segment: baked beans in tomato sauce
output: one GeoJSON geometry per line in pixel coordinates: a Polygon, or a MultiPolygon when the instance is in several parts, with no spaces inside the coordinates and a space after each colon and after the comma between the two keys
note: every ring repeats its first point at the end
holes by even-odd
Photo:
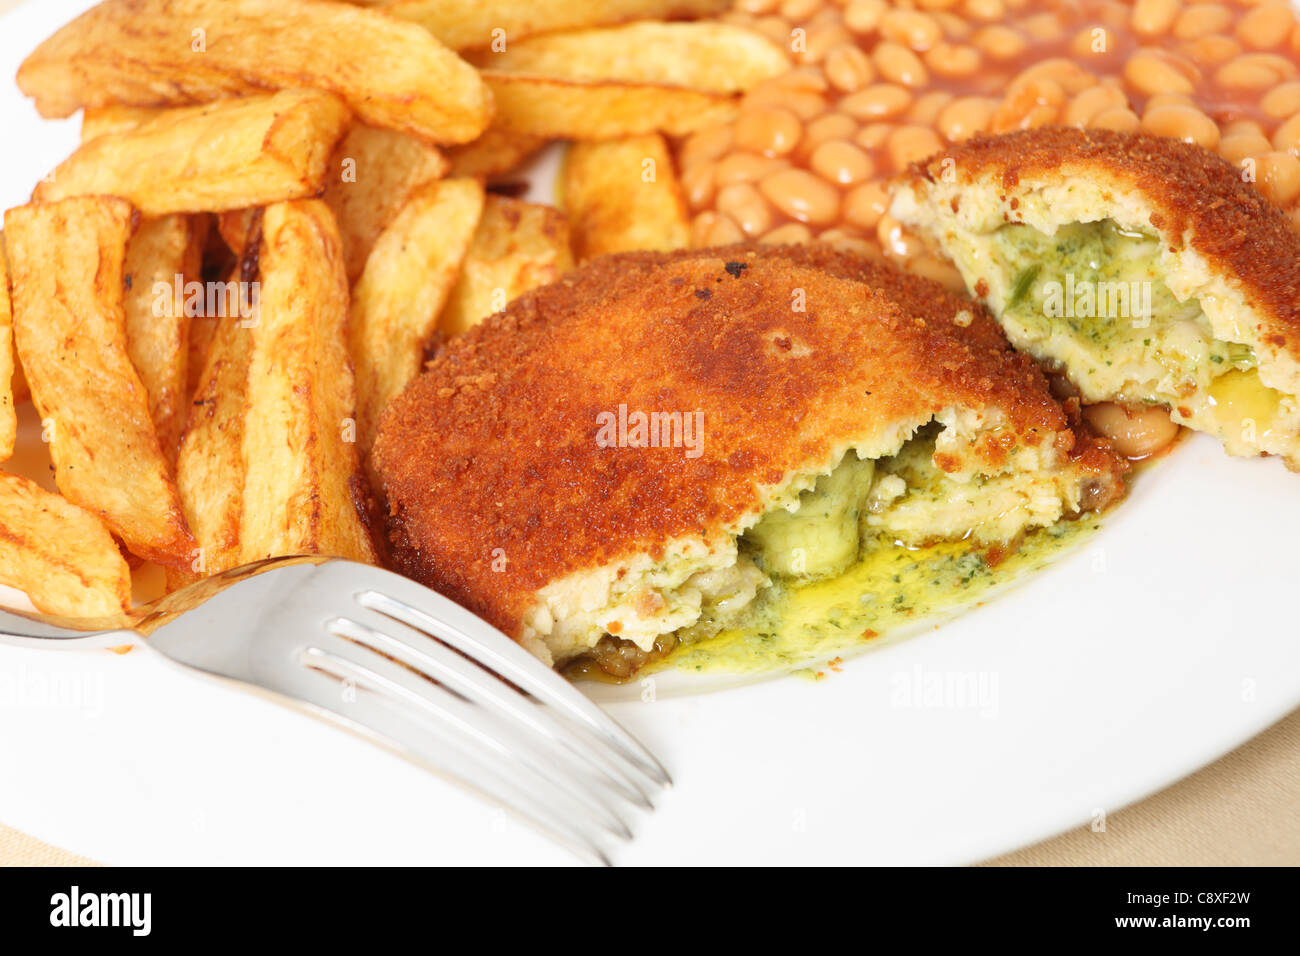
{"type": "Polygon", "coordinates": [[[791,70],[750,90],[734,123],[697,132],[679,143],[680,177],[693,217],[693,242],[700,247],[750,239],[779,243],[821,239],[905,264],[909,270],[961,288],[956,272],[887,214],[886,180],[912,162],[972,136],[1056,124],[1148,132],[1195,142],[1238,164],[1253,164],[1256,186],[1300,227],[1300,24],[1286,0],[1203,2],[1173,0],[738,0],[724,19],[758,30],[791,51],[791,70]]]}

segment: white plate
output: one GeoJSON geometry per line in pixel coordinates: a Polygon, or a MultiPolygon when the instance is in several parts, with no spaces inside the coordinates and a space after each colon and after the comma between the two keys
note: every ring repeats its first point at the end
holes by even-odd
{"type": "MultiPolygon", "coordinates": [[[[1009,594],[939,630],[859,656],[823,682],[781,677],[722,692],[614,701],[609,710],[660,754],[678,782],[658,813],[641,821],[638,840],[615,857],[623,863],[960,863],[983,859],[1099,818],[1182,777],[1238,745],[1300,704],[1300,641],[1296,640],[1293,542],[1300,540],[1300,480],[1275,461],[1228,459],[1213,441],[1197,435],[1149,475],[1087,544],[1009,594]],[[943,686],[973,686],[976,695],[929,693],[943,686]]],[[[168,665],[151,654],[58,654],[0,649],[0,821],[66,848],[114,864],[285,864],[567,863],[568,857],[512,819],[392,756],[293,711],[168,665]]],[[[7,134],[0,167],[0,206],[14,206],[76,143],[75,123],[43,123],[6,80],[0,95],[0,123],[7,134]]],[[[44,2],[21,7],[0,25],[0,72],[9,78],[24,54],[86,2],[44,2]]]]}

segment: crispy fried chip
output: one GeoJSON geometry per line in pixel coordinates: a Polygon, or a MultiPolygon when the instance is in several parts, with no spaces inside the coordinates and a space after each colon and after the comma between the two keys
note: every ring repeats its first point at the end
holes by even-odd
{"type": "Polygon", "coordinates": [[[382,409],[419,371],[426,339],[432,333],[453,286],[483,210],[485,190],[476,179],[448,179],[429,184],[414,195],[375,244],[362,275],[354,289],[349,333],[351,354],[357,377],[359,435],[363,454],[368,451],[382,409]]]}
{"type": "Polygon", "coordinates": [[[177,482],[184,510],[201,552],[192,569],[198,574],[211,574],[237,566],[240,562],[240,522],[244,484],[243,442],[249,362],[252,352],[253,330],[236,319],[217,320],[178,458],[177,482]]]}
{"type": "Polygon", "coordinates": [[[16,436],[16,400],[13,391],[13,380],[15,368],[13,345],[12,311],[8,262],[3,233],[0,233],[0,461],[7,460],[13,453],[16,436]]]}
{"type": "Polygon", "coordinates": [[[375,241],[417,188],[447,174],[448,160],[434,147],[406,134],[357,124],[353,126],[337,147],[331,160],[324,200],[333,212],[340,231],[349,281],[355,281],[360,275],[375,241]]]}
{"type": "Polygon", "coordinates": [[[439,328],[446,335],[456,335],[472,327],[490,314],[504,310],[507,303],[529,290],[554,281],[574,265],[569,242],[569,226],[564,216],[552,207],[489,194],[472,242],[461,266],[459,277],[439,320],[439,328]]]}
{"type": "Polygon", "coordinates": [[[495,122],[503,131],[546,139],[607,139],[659,131],[679,137],[704,127],[722,125],[734,119],[738,113],[737,99],[729,94],[698,91],[657,84],[608,81],[590,82],[559,78],[485,71],[484,76],[498,104],[495,122]]]}
{"type": "Polygon", "coordinates": [[[163,564],[186,564],[193,546],[150,414],[147,393],[128,357],[123,302],[124,262],[135,213],[126,201],[110,197],[85,197],[10,209],[5,216],[5,231],[13,272],[15,341],[49,440],[58,488],[71,501],[101,516],[136,555],[163,564]]]}
{"type": "Polygon", "coordinates": [[[435,143],[468,142],[485,128],[491,116],[491,98],[476,72],[421,27],[364,8],[312,0],[107,0],[60,29],[33,52],[19,69],[18,84],[45,117],[65,117],[82,107],[96,108],[115,103],[144,106],[205,102],[267,90],[310,87],[336,92],[368,124],[409,132],[435,143]]]}
{"type": "Polygon", "coordinates": [[[737,93],[751,88],[762,81],[784,73],[791,67],[787,53],[773,41],[748,28],[714,22],[680,23],[639,22],[622,26],[543,35],[508,44],[502,52],[483,51],[474,56],[475,63],[491,71],[594,82],[609,81],[660,84],[713,93],[737,93]]]}
{"type": "MultiPolygon", "coordinates": [[[[498,36],[494,31],[501,30],[511,43],[531,34],[612,24],[630,20],[709,16],[723,12],[730,4],[730,0],[604,0],[600,2],[585,0],[499,0],[489,3],[478,0],[397,0],[380,4],[387,13],[421,24],[451,48],[460,49],[489,46],[498,36]]],[[[362,0],[369,6],[372,0],[362,0]]]]}
{"type": "Polygon", "coordinates": [[[42,613],[73,617],[107,617],[122,614],[130,605],[131,581],[129,567],[106,525],[95,515],[21,477],[0,473],[0,583],[25,591],[35,607],[42,613]]]}
{"type": "Polygon", "coordinates": [[[345,338],[349,298],[339,235],[330,211],[321,201],[301,201],[267,206],[262,224],[260,305],[253,329],[242,447],[245,479],[240,520],[240,557],[242,563],[285,554],[325,554],[373,562],[376,555],[362,516],[365,500],[358,470],[354,415],[355,394],[345,338]]]}
{"type": "Polygon", "coordinates": [[[138,107],[113,104],[95,108],[88,108],[83,112],[81,132],[81,142],[83,143],[107,133],[123,132],[134,128],[166,111],[166,108],[150,107],[138,107]]]}
{"type": "Polygon", "coordinates": [[[640,250],[669,251],[687,247],[690,237],[690,224],[686,205],[666,143],[660,135],[652,134],[618,140],[574,143],[567,154],[562,173],[562,206],[569,218],[575,256],[581,261],[603,254],[640,250]]]}
{"type": "Polygon", "coordinates": [[[36,200],[51,201],[76,195],[113,195],[127,198],[148,217],[177,212],[220,211],[315,195],[324,187],[328,157],[347,126],[349,114],[342,101],[332,94],[314,90],[295,90],[161,112],[130,129],[98,136],[83,145],[35,190],[36,200]]]}
{"type": "Polygon", "coordinates": [[[187,313],[188,283],[201,281],[201,253],[191,216],[172,215],[141,221],[127,248],[124,311],[128,354],[148,394],[150,410],[164,455],[174,463],[186,415],[189,349],[188,338],[190,319],[187,313]]]}
{"type": "Polygon", "coordinates": [[[547,139],[514,132],[493,124],[476,141],[450,149],[448,156],[451,166],[451,175],[490,178],[512,171],[522,164],[547,144],[547,139]]]}

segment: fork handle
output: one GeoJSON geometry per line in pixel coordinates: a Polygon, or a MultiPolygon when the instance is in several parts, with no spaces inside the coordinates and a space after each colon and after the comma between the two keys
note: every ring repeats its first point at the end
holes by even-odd
{"type": "Polygon", "coordinates": [[[0,609],[0,645],[39,649],[73,649],[80,650],[115,647],[138,642],[140,636],[133,631],[100,625],[115,623],[88,619],[57,618],[0,609]]]}

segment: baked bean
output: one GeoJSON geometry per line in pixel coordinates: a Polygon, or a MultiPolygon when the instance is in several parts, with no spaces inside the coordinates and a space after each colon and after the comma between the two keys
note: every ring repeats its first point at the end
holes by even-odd
{"type": "Polygon", "coordinates": [[[906,230],[898,220],[886,213],[877,224],[877,238],[886,254],[904,260],[911,259],[922,251],[924,247],[919,238],[906,230]]]}
{"type": "Polygon", "coordinates": [[[918,0],[918,6],[923,9],[929,11],[940,11],[949,10],[959,4],[960,0],[918,0]]]}
{"type": "Polygon", "coordinates": [[[821,63],[832,49],[853,43],[853,35],[841,26],[833,27],[813,27],[808,29],[802,51],[795,54],[797,60],[802,63],[821,63]]]}
{"type": "Polygon", "coordinates": [[[1300,195],[1300,159],[1288,152],[1269,151],[1256,159],[1256,185],[1271,202],[1278,206],[1287,206],[1300,195]]]}
{"type": "Polygon", "coordinates": [[[1057,41],[1064,33],[1064,26],[1056,13],[1047,12],[1029,17],[1020,22],[1021,29],[1033,40],[1043,43],[1057,41]]]}
{"type": "Polygon", "coordinates": [[[1140,127],[1140,121],[1138,117],[1132,110],[1125,108],[1112,108],[1097,114],[1089,123],[1089,128],[1107,129],[1119,132],[1134,132],[1140,127]]]}
{"type": "Polygon", "coordinates": [[[1230,37],[1214,35],[1201,38],[1182,44],[1179,49],[1186,55],[1195,61],[1208,65],[1216,65],[1227,61],[1240,54],[1243,48],[1237,41],[1230,37]]]}
{"type": "Polygon", "coordinates": [[[1191,97],[1181,94],[1157,94],[1148,99],[1146,105],[1147,109],[1156,108],[1166,106],[1192,106],[1193,102],[1191,97]]]}
{"type": "Polygon", "coordinates": [[[1083,417],[1094,430],[1112,441],[1117,452],[1131,459],[1148,458],[1169,445],[1177,437],[1180,427],[1170,419],[1169,411],[1157,406],[1148,406],[1129,408],[1113,403],[1100,403],[1083,408],[1083,417]]]}
{"type": "Polygon", "coordinates": [[[1239,165],[1246,158],[1259,155],[1272,149],[1272,145],[1266,137],[1257,133],[1244,132],[1233,135],[1225,135],[1221,137],[1218,147],[1219,154],[1235,165],[1239,165]]]}
{"type": "Polygon", "coordinates": [[[891,134],[887,141],[887,150],[895,170],[903,170],[912,162],[920,160],[939,152],[942,148],[942,142],[932,128],[921,126],[901,126],[891,134]]]}
{"type": "Polygon", "coordinates": [[[740,182],[751,182],[789,167],[788,162],[780,159],[765,157],[746,152],[736,152],[730,154],[717,162],[715,172],[715,185],[720,188],[740,182]]]}
{"type": "Polygon", "coordinates": [[[1068,94],[1073,94],[1096,85],[1097,79],[1091,72],[1071,60],[1059,57],[1042,61],[1027,68],[1020,73],[1008,88],[1008,92],[1015,92],[1021,86],[1043,80],[1049,80],[1057,84],[1068,94]]]}
{"type": "Polygon", "coordinates": [[[860,236],[854,235],[845,230],[839,229],[829,229],[818,236],[819,241],[827,242],[835,248],[839,250],[853,253],[878,262],[884,262],[884,257],[878,246],[871,241],[860,236]]]}
{"type": "Polygon", "coordinates": [[[1091,120],[1104,110],[1127,106],[1127,100],[1123,93],[1109,86],[1098,85],[1079,92],[1065,109],[1062,120],[1065,125],[1086,128],[1091,120]]]}
{"type": "Polygon", "coordinates": [[[777,209],[792,219],[816,225],[827,225],[836,219],[839,211],[840,199],[838,191],[809,171],[798,169],[787,169],[769,175],[759,182],[759,190],[777,209]]]}
{"type": "Polygon", "coordinates": [[[913,274],[936,281],[951,291],[960,294],[965,294],[966,290],[963,278],[957,269],[951,262],[926,254],[920,254],[909,260],[907,270],[913,274]]]}
{"type": "Polygon", "coordinates": [[[1017,83],[992,116],[990,128],[994,133],[1033,128],[1054,122],[1065,102],[1065,93],[1060,84],[1050,79],[1034,79],[1026,83],[1017,83]]]}
{"type": "Polygon", "coordinates": [[[945,36],[951,40],[962,40],[969,37],[974,28],[971,23],[954,14],[940,11],[932,14],[940,25],[945,36]]]}
{"type": "Polygon", "coordinates": [[[811,242],[813,236],[811,230],[801,223],[788,223],[765,234],[759,241],[770,244],[802,244],[811,242]]]}
{"type": "Polygon", "coordinates": [[[738,146],[768,156],[784,156],[795,148],[803,132],[803,127],[799,117],[786,108],[775,107],[744,112],[736,122],[735,131],[735,141],[738,146]]]}
{"type": "Polygon", "coordinates": [[[894,128],[894,124],[886,122],[876,122],[865,125],[853,138],[854,142],[865,149],[870,150],[880,149],[894,128]]]}
{"type": "Polygon", "coordinates": [[[820,0],[783,0],[780,6],[781,15],[788,20],[798,22],[806,20],[814,14],[821,5],[820,0]]]}
{"type": "Polygon", "coordinates": [[[830,113],[811,121],[805,129],[799,148],[800,153],[808,156],[818,145],[831,140],[850,140],[858,130],[858,125],[851,117],[838,113],[830,113]]]}
{"type": "Polygon", "coordinates": [[[713,163],[703,162],[689,166],[684,166],[679,178],[683,193],[690,207],[698,208],[710,203],[715,193],[715,180],[716,168],[713,163]]]}
{"type": "Polygon", "coordinates": [[[954,99],[953,94],[940,90],[925,94],[917,99],[907,113],[905,118],[912,124],[930,126],[934,124],[938,115],[944,107],[954,99]]]}
{"type": "Polygon", "coordinates": [[[1099,53],[1103,53],[1110,49],[1110,40],[1107,30],[1103,27],[1094,25],[1086,27],[1075,34],[1070,44],[1070,50],[1073,55],[1082,59],[1099,53]]]}
{"type": "Polygon", "coordinates": [[[819,175],[829,181],[843,185],[854,185],[869,179],[875,170],[874,164],[869,154],[854,144],[840,140],[832,140],[820,145],[810,156],[810,167],[819,175]]]}
{"type": "Polygon", "coordinates": [[[922,62],[912,50],[895,42],[885,41],[877,45],[873,54],[874,65],[884,79],[909,87],[923,87],[928,81],[928,74],[922,62]]]}
{"type": "Polygon", "coordinates": [[[1193,92],[1195,86],[1185,73],[1172,63],[1159,50],[1143,49],[1130,58],[1124,68],[1124,77],[1133,88],[1147,95],[1169,92],[1189,94],[1193,92]]]}
{"type": "Polygon", "coordinates": [[[1001,22],[1006,15],[1006,6],[1003,0],[966,0],[964,7],[965,12],[971,19],[989,22],[1001,22]]]}
{"type": "Polygon", "coordinates": [[[912,101],[912,94],[902,87],[888,82],[873,85],[843,98],[838,104],[838,108],[849,115],[859,119],[879,119],[897,115],[909,107],[912,101]]]}
{"type": "Polygon", "coordinates": [[[1300,114],[1297,114],[1279,126],[1272,137],[1271,146],[1279,151],[1287,152],[1300,157],[1300,114]]]}
{"type": "Polygon", "coordinates": [[[859,90],[875,78],[875,70],[870,57],[855,45],[847,44],[831,50],[825,59],[824,70],[827,79],[832,87],[842,92],[853,92],[859,90]]]}
{"type": "Polygon", "coordinates": [[[692,224],[692,242],[697,247],[720,246],[744,241],[744,234],[738,226],[725,215],[714,211],[705,211],[696,217],[692,224]]]}
{"type": "Polygon", "coordinates": [[[1295,16],[1288,3],[1280,2],[1262,4],[1244,15],[1237,24],[1235,35],[1245,46],[1255,49],[1270,49],[1281,46],[1286,41],[1295,25],[1295,16]]]}
{"type": "Polygon", "coordinates": [[[1139,36],[1152,37],[1168,32],[1180,12],[1181,5],[1180,0],[1137,0],[1133,7],[1130,22],[1132,28],[1139,36]]]}
{"type": "Polygon", "coordinates": [[[1177,139],[1213,150],[1219,144],[1220,132],[1216,124],[1207,116],[1193,106],[1177,105],[1166,105],[1147,109],[1141,120],[1141,129],[1154,135],[1177,139]]]}
{"type": "Polygon", "coordinates": [[[885,0],[849,0],[844,9],[844,21],[846,26],[855,33],[864,34],[870,33],[878,29],[889,8],[885,0]]]}
{"type": "Polygon", "coordinates": [[[880,29],[881,35],[887,39],[898,43],[918,52],[929,50],[942,39],[942,30],[934,18],[923,12],[899,9],[891,11],[884,16],[880,29]]]}
{"type": "Polygon", "coordinates": [[[755,15],[767,14],[776,9],[778,5],[778,0],[735,0],[734,7],[743,12],[755,15]]]}
{"type": "Polygon", "coordinates": [[[864,229],[875,230],[889,207],[890,198],[884,184],[879,181],[872,181],[859,186],[849,191],[845,197],[843,211],[847,222],[864,229]]]}
{"type": "Polygon", "coordinates": [[[1266,114],[1275,119],[1284,119],[1300,113],[1300,81],[1292,81],[1273,88],[1260,99],[1260,107],[1266,114]]]}
{"type": "Polygon", "coordinates": [[[1233,13],[1225,5],[1214,3],[1200,3],[1188,6],[1178,17],[1173,26],[1172,33],[1177,39],[1192,40],[1222,32],[1233,21],[1233,13]]]}
{"type": "Polygon", "coordinates": [[[729,216],[749,238],[755,238],[769,231],[773,224],[773,211],[761,194],[751,183],[738,183],[717,191],[716,209],[729,216]]]}
{"type": "Polygon", "coordinates": [[[1247,133],[1259,135],[1264,135],[1263,127],[1257,121],[1246,119],[1240,119],[1229,122],[1222,127],[1222,134],[1225,136],[1247,133]]]}
{"type": "Polygon", "coordinates": [[[929,69],[940,76],[951,77],[967,77],[973,75],[980,67],[982,58],[978,49],[972,46],[941,42],[925,54],[924,61],[929,69]]]}
{"type": "Polygon", "coordinates": [[[1295,73],[1295,66],[1279,56],[1261,53],[1244,53],[1219,67],[1214,76],[1214,80],[1217,85],[1241,89],[1263,89],[1273,86],[1295,73]]]}
{"type": "Polygon", "coordinates": [[[1009,27],[999,25],[984,28],[976,32],[972,37],[972,43],[990,57],[996,60],[1008,60],[1020,56],[1028,46],[1028,41],[1023,34],[1009,27]]]}
{"type": "Polygon", "coordinates": [[[730,149],[733,141],[732,129],[726,125],[698,130],[687,138],[679,154],[683,168],[718,159],[730,149]]]}
{"type": "Polygon", "coordinates": [[[961,142],[977,133],[985,131],[988,127],[996,105],[992,100],[978,97],[964,97],[953,101],[941,111],[935,122],[939,131],[949,142],[961,142]]]}
{"type": "Polygon", "coordinates": [[[774,42],[782,46],[789,44],[791,36],[790,27],[787,21],[781,17],[772,15],[759,18],[752,22],[751,27],[774,42]]]}

